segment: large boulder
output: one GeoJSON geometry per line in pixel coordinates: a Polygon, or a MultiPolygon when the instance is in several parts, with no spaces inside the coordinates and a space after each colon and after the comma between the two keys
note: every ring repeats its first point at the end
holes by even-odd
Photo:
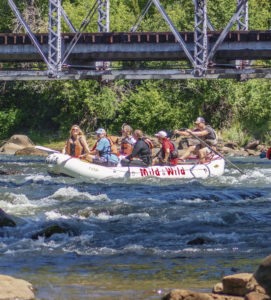
{"type": "Polygon", "coordinates": [[[12,300],[16,299],[25,300],[30,300],[35,299],[34,290],[33,286],[28,282],[24,280],[20,279],[17,279],[10,276],[4,275],[0,275],[0,300],[12,300]]]}
{"type": "Polygon", "coordinates": [[[251,273],[238,273],[240,274],[236,274],[223,277],[222,282],[223,286],[223,290],[222,292],[223,294],[239,296],[246,296],[244,295],[248,292],[247,291],[246,287],[253,274],[251,273]]]}
{"type": "Polygon", "coordinates": [[[266,299],[271,298],[271,255],[269,255],[269,256],[265,258],[259,266],[258,268],[249,281],[246,287],[247,287],[247,293],[255,292],[261,294],[268,296],[266,299]]]}
{"type": "Polygon", "coordinates": [[[15,152],[21,149],[28,147],[33,147],[34,145],[34,143],[25,135],[13,135],[0,149],[0,154],[15,154],[15,152]]]}
{"type": "Polygon", "coordinates": [[[20,149],[15,152],[15,155],[21,155],[19,156],[26,155],[43,156],[48,156],[48,153],[35,148],[36,147],[25,147],[27,148],[20,149]]]}
{"type": "Polygon", "coordinates": [[[258,145],[259,146],[260,145],[260,141],[258,140],[254,140],[249,142],[245,145],[244,149],[245,147],[245,150],[251,149],[252,150],[256,149],[258,145]]]}

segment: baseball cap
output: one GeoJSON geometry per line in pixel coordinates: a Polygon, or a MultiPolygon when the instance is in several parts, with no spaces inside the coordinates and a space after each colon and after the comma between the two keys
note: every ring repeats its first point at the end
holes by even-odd
{"type": "Polygon", "coordinates": [[[157,137],[159,137],[163,138],[167,137],[167,133],[164,131],[160,131],[156,134],[154,135],[157,137]]]}
{"type": "Polygon", "coordinates": [[[205,119],[202,117],[198,117],[195,122],[195,124],[200,123],[205,123],[205,119]]]}
{"type": "Polygon", "coordinates": [[[106,134],[106,133],[105,129],[101,128],[99,128],[96,132],[96,134],[106,134]]]}

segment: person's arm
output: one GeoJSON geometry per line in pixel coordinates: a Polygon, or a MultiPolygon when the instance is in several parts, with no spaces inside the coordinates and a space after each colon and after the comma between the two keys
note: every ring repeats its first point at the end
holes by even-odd
{"type": "Polygon", "coordinates": [[[86,137],[81,137],[81,142],[84,148],[84,150],[87,154],[91,154],[90,153],[89,147],[85,138],[86,137]]]}
{"type": "Polygon", "coordinates": [[[164,159],[160,160],[163,162],[167,162],[170,154],[170,149],[168,148],[167,147],[164,151],[165,155],[164,159]]]}
{"type": "Polygon", "coordinates": [[[185,136],[189,136],[190,134],[189,135],[188,131],[184,131],[174,130],[174,134],[176,135],[176,134],[185,136]]]}
{"type": "MultiPolygon", "coordinates": [[[[208,131],[207,130],[203,130],[201,131],[191,131],[193,134],[194,135],[198,136],[199,137],[203,137],[207,135],[208,135],[208,131]]],[[[189,134],[190,130],[187,131],[189,134]]]]}
{"type": "Polygon", "coordinates": [[[138,141],[134,146],[132,153],[130,155],[126,156],[126,159],[130,159],[129,160],[134,157],[140,152],[141,148],[140,144],[138,141]]]}

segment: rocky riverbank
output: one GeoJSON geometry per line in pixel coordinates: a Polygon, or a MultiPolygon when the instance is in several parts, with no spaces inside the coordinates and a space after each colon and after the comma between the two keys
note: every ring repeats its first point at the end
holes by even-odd
{"type": "Polygon", "coordinates": [[[213,288],[212,293],[200,293],[188,290],[178,289],[173,290],[162,298],[162,300],[271,300],[271,255],[270,255],[264,259],[254,274],[244,273],[236,274],[224,277],[220,283],[216,284],[213,288]]]}
{"type": "MultiPolygon", "coordinates": [[[[48,156],[47,152],[42,151],[35,148],[35,144],[25,135],[13,135],[0,149],[0,154],[17,155],[27,155],[48,156]]],[[[259,140],[255,140],[248,143],[243,147],[239,147],[236,143],[232,142],[226,142],[219,138],[217,150],[220,154],[228,156],[258,156],[262,153],[267,151],[269,147],[268,145],[261,144],[259,140]]],[[[174,140],[180,155],[185,152],[188,146],[188,142],[187,138],[180,137],[174,140]]],[[[155,137],[154,137],[149,137],[152,141],[154,145],[156,152],[161,146],[155,137]]],[[[59,151],[62,149],[53,149],[59,151]]]]}

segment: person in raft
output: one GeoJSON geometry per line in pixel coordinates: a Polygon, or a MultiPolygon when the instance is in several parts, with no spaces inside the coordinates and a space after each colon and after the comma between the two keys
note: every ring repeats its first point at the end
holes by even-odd
{"type": "Polygon", "coordinates": [[[136,143],[136,139],[133,136],[133,130],[131,126],[125,123],[122,126],[121,131],[122,133],[121,148],[118,154],[118,155],[127,156],[131,154],[133,150],[134,144],[136,143]]]}
{"type": "Polygon", "coordinates": [[[151,165],[152,163],[152,159],[151,148],[148,142],[148,139],[145,139],[141,130],[138,129],[134,131],[133,136],[135,138],[136,142],[133,148],[133,150],[131,154],[127,156],[123,159],[121,161],[122,166],[141,166],[146,167],[151,165]]]}
{"type": "Polygon", "coordinates": [[[110,137],[106,135],[106,133],[105,129],[101,128],[99,128],[96,132],[97,137],[97,141],[95,145],[91,151],[87,154],[81,157],[83,158],[92,163],[93,163],[110,167],[115,167],[118,163],[118,159],[115,145],[110,137]]]}
{"type": "Polygon", "coordinates": [[[87,154],[90,152],[86,139],[82,131],[78,125],[73,125],[71,128],[70,132],[70,136],[67,140],[65,145],[62,151],[63,154],[67,154],[71,156],[78,157],[82,155],[87,154]]]}
{"type": "Polygon", "coordinates": [[[153,165],[177,165],[178,163],[178,151],[173,143],[168,139],[167,134],[165,131],[160,131],[155,135],[158,139],[159,143],[163,144],[162,145],[162,146],[159,152],[160,152],[158,157],[154,158],[153,163],[153,165]]]}
{"type": "MultiPolygon", "coordinates": [[[[186,136],[191,136],[192,131],[193,135],[197,136],[208,144],[212,147],[215,147],[217,143],[216,134],[214,130],[210,125],[206,125],[205,120],[203,117],[198,117],[195,122],[196,128],[195,128],[191,130],[187,130],[183,131],[175,130],[174,133],[175,134],[186,136]]],[[[185,159],[189,157],[191,154],[195,154],[199,156],[201,162],[204,162],[210,158],[212,152],[209,148],[204,146],[198,140],[194,140],[193,144],[189,146],[187,150],[180,158],[180,160],[185,161],[185,159]]]]}

